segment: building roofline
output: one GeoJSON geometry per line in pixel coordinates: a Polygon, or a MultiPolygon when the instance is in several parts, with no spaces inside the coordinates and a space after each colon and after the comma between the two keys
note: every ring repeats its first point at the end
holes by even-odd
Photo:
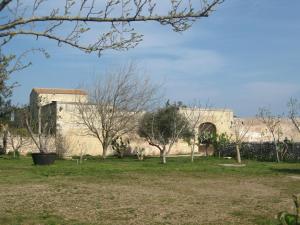
{"type": "Polygon", "coordinates": [[[87,95],[87,92],[83,90],[77,89],[70,89],[54,88],[33,88],[31,92],[31,93],[34,92],[38,94],[64,94],[81,95],[87,95]]]}
{"type": "Polygon", "coordinates": [[[180,107],[180,110],[189,110],[204,111],[218,111],[222,112],[220,111],[227,112],[233,112],[233,110],[232,109],[224,108],[198,108],[184,107],[180,107]]]}

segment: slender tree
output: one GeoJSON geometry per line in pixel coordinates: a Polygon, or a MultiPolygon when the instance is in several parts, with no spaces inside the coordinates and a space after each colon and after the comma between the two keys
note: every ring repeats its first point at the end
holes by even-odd
{"type": "Polygon", "coordinates": [[[250,129],[253,123],[253,121],[250,121],[252,122],[246,124],[242,119],[238,118],[234,118],[233,122],[232,120],[231,128],[233,132],[233,139],[235,144],[236,152],[236,159],[238,163],[241,163],[241,155],[240,151],[241,149],[241,145],[250,129]]]}
{"type": "Polygon", "coordinates": [[[270,133],[272,137],[272,141],[274,145],[275,149],[275,153],[277,162],[280,162],[279,152],[280,150],[279,140],[281,135],[281,121],[282,117],[279,115],[273,115],[270,110],[271,109],[265,108],[259,108],[259,113],[258,111],[257,117],[263,122],[270,133]]]}
{"type": "Polygon", "coordinates": [[[288,101],[289,117],[294,125],[300,134],[300,114],[299,116],[300,108],[300,102],[295,98],[290,98],[289,103],[288,101]]]}
{"type": "Polygon", "coordinates": [[[195,148],[196,146],[200,145],[199,140],[199,126],[203,123],[207,121],[211,121],[213,118],[214,113],[213,112],[210,108],[209,104],[207,103],[203,106],[199,103],[195,103],[185,108],[182,108],[180,111],[185,117],[188,121],[190,127],[193,132],[193,134],[190,139],[187,139],[188,143],[191,147],[191,162],[194,162],[195,148]]]}
{"type": "Polygon", "coordinates": [[[51,140],[54,136],[56,125],[55,120],[53,117],[53,113],[51,108],[45,110],[44,111],[41,103],[43,98],[41,98],[41,97],[37,99],[37,113],[36,117],[33,117],[31,113],[29,112],[29,108],[23,114],[25,122],[25,125],[30,137],[38,149],[40,153],[49,153],[51,149],[49,149],[50,144],[51,140]]]}

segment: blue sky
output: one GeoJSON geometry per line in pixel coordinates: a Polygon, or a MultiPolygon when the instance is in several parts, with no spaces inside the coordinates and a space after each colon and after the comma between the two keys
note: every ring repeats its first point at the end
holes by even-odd
{"type": "Polygon", "coordinates": [[[82,83],[92,81],[95,77],[102,76],[105,71],[114,66],[133,60],[156,83],[162,84],[166,99],[179,100],[188,103],[194,100],[205,102],[209,101],[214,107],[220,108],[225,107],[232,108],[238,116],[252,116],[256,114],[259,107],[264,106],[270,107],[274,113],[281,113],[286,111],[286,103],[291,96],[300,99],[300,4],[300,0],[253,0],[249,1],[241,0],[226,0],[210,17],[201,19],[194,24],[191,29],[183,33],[174,33],[171,28],[155,23],[140,24],[136,25],[136,30],[144,34],[144,41],[134,49],[122,52],[107,51],[99,58],[93,54],[85,54],[78,50],[67,47],[57,47],[56,43],[41,39],[37,41],[33,38],[17,38],[7,46],[7,50],[18,53],[29,47],[42,47],[47,49],[51,56],[48,60],[37,53],[28,57],[34,64],[29,68],[12,75],[11,82],[16,81],[21,85],[15,89],[13,99],[14,103],[23,104],[27,103],[31,89],[35,87],[76,88],[82,83]]]}

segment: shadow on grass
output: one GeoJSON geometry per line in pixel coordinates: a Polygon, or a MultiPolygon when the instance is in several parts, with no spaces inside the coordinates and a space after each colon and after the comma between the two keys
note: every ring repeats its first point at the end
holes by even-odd
{"type": "Polygon", "coordinates": [[[272,168],[271,170],[275,172],[290,174],[300,174],[300,167],[299,169],[297,168],[290,169],[288,168],[272,168]]]}

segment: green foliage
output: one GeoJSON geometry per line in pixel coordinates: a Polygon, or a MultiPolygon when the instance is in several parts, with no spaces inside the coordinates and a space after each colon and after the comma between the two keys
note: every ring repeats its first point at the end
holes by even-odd
{"type": "Polygon", "coordinates": [[[140,147],[136,147],[135,150],[136,155],[139,161],[140,160],[144,160],[145,152],[145,148],[140,147]]]}
{"type": "Polygon", "coordinates": [[[165,145],[169,144],[171,139],[175,136],[179,138],[188,139],[192,137],[193,133],[189,125],[188,120],[179,112],[179,108],[176,104],[172,104],[167,103],[166,106],[154,112],[145,113],[141,120],[139,125],[138,134],[142,137],[149,139],[150,138],[156,141],[161,145],[165,145]]]}
{"type": "Polygon", "coordinates": [[[13,150],[15,151],[9,151],[7,155],[8,155],[9,158],[18,159],[20,158],[20,154],[18,150],[13,150]]]}
{"type": "Polygon", "coordinates": [[[129,139],[125,139],[127,140],[123,141],[122,137],[119,137],[117,138],[112,140],[112,141],[111,145],[113,149],[119,158],[123,158],[123,157],[127,150],[128,151],[130,147],[129,148],[130,143],[129,139]]]}
{"type": "Polygon", "coordinates": [[[279,214],[278,218],[279,216],[280,225],[297,225],[300,223],[297,224],[296,221],[296,217],[297,219],[296,215],[289,214],[285,213],[279,213],[279,214]]]}
{"type": "Polygon", "coordinates": [[[12,56],[4,56],[0,51],[0,123],[3,123],[9,121],[10,117],[11,107],[11,102],[10,98],[12,95],[12,90],[15,85],[15,84],[10,85],[7,83],[9,79],[9,76],[11,72],[9,68],[10,62],[16,57],[12,56]]]}
{"type": "Polygon", "coordinates": [[[202,134],[198,136],[198,143],[210,145],[212,142],[213,144],[214,139],[218,138],[217,137],[216,134],[209,132],[203,132],[202,134]]]}
{"type": "Polygon", "coordinates": [[[295,206],[295,210],[296,212],[295,214],[291,214],[286,212],[280,212],[278,215],[278,220],[280,221],[280,225],[299,225],[300,223],[300,194],[294,194],[293,197],[294,202],[295,206]]]}
{"type": "Polygon", "coordinates": [[[211,142],[214,147],[215,150],[214,153],[216,156],[220,156],[222,155],[222,151],[231,143],[231,138],[227,133],[223,133],[219,134],[215,133],[216,134],[213,134],[211,138],[211,142]]]}
{"type": "MultiPolygon", "coordinates": [[[[74,218],[74,210],[78,210],[76,220],[90,224],[111,224],[112,215],[121,216],[115,211],[114,204],[118,203],[120,190],[131,190],[121,197],[122,207],[132,211],[136,202],[146,204],[144,208],[149,208],[160,205],[167,207],[171,204],[180,212],[183,201],[193,199],[189,205],[190,209],[196,208],[204,205],[209,210],[213,210],[217,207],[224,211],[232,224],[271,224],[278,207],[286,204],[288,196],[299,188],[299,181],[291,179],[288,183],[284,178],[288,174],[278,171],[278,169],[289,169],[300,170],[300,165],[295,163],[264,163],[253,161],[246,161],[247,166],[242,168],[224,167],[217,165],[223,163],[234,163],[234,160],[224,160],[224,159],[196,157],[194,164],[190,163],[190,157],[170,158],[167,165],[159,165],[159,159],[155,157],[140,161],[134,158],[127,158],[121,159],[109,157],[104,161],[98,156],[98,160],[88,160],[79,167],[74,160],[59,160],[53,165],[45,167],[32,166],[32,158],[22,157],[18,160],[7,160],[0,157],[0,172],[6,175],[0,179],[0,184],[3,193],[9,193],[9,195],[3,195],[1,206],[3,212],[0,216],[0,224],[76,224],[78,223],[69,219],[74,218]],[[90,210],[106,211],[103,207],[110,203],[110,213],[99,213],[98,217],[94,217],[90,220],[80,217],[90,210]],[[271,195],[267,195],[262,199],[257,199],[257,191],[259,187],[264,192],[272,190],[271,195]],[[90,206],[88,210],[73,203],[75,197],[90,206]],[[251,184],[246,190],[236,188],[242,183],[251,184]],[[228,192],[228,185],[232,186],[234,191],[239,191],[236,196],[228,192]],[[213,197],[218,200],[217,204],[206,205],[213,197]],[[65,206],[69,214],[60,213],[60,206],[65,206]],[[284,184],[284,193],[279,198],[277,193],[281,193],[284,184]],[[234,215],[229,214],[235,210],[242,211],[234,215]],[[237,205],[236,209],[227,207],[231,204],[237,205]],[[188,186],[193,191],[189,193],[185,191],[188,186]],[[42,201],[47,196],[51,201],[46,202],[42,201]],[[279,201],[275,203],[270,202],[275,198],[279,201]],[[124,196],[131,196],[123,201],[124,196]],[[213,190],[218,190],[215,196],[213,190]],[[249,201],[254,203],[249,206],[249,201]],[[167,195],[168,198],[161,199],[167,195]],[[42,203],[37,205],[36,202],[42,203]]],[[[138,218],[138,224],[152,224],[152,215],[145,217],[138,218]]],[[[229,224],[224,221],[220,222],[217,217],[209,224],[229,224]]],[[[131,221],[123,217],[123,222],[112,220],[116,224],[125,224],[131,221]]],[[[174,224],[175,219],[170,221],[162,220],[159,224],[174,224]]],[[[181,219],[177,224],[185,224],[187,216],[181,219]]],[[[192,217],[195,212],[191,209],[190,214],[184,214],[192,217]]],[[[136,211],[141,208],[137,204],[136,211]]],[[[134,214],[134,219],[134,223],[137,218],[134,214]]],[[[127,215],[133,215],[131,211],[127,215]]],[[[183,213],[177,216],[182,217],[183,213]]]]}
{"type": "Polygon", "coordinates": [[[19,128],[11,127],[9,130],[11,134],[16,135],[14,136],[29,137],[29,133],[27,129],[25,128],[19,128]]]}

